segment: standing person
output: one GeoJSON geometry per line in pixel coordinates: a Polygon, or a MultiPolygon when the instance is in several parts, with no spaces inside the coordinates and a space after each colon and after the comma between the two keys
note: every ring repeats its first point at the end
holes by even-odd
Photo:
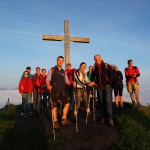
{"type": "Polygon", "coordinates": [[[67,115],[69,107],[69,100],[65,92],[65,84],[71,85],[68,79],[67,75],[63,69],[62,70],[62,66],[64,62],[64,58],[63,56],[59,56],[57,59],[57,64],[56,66],[51,68],[48,72],[46,81],[47,87],[47,89],[51,91],[52,109],[52,119],[54,123],[54,128],[57,130],[59,130],[60,127],[57,118],[57,108],[58,100],[61,100],[63,104],[63,112],[61,124],[63,125],[70,124],[70,122],[67,118],[67,115]]]}
{"type": "MultiPolygon", "coordinates": [[[[65,84],[65,90],[70,102],[70,109],[72,112],[74,105],[74,100],[73,89],[73,85],[71,84],[72,85],[65,84]]],[[[69,62],[66,67],[66,70],[65,71],[69,80],[70,83],[73,83],[73,75],[74,73],[72,69],[72,66],[69,62]]]]}
{"type": "Polygon", "coordinates": [[[84,62],[82,62],[79,67],[79,71],[78,69],[74,74],[75,84],[76,82],[75,87],[77,93],[76,106],[76,110],[74,111],[74,115],[77,115],[79,107],[80,107],[81,98],[83,98],[84,104],[85,104],[86,112],[89,113],[90,113],[89,100],[89,91],[87,90],[90,90],[86,87],[89,85],[90,87],[90,82],[88,78],[86,72],[85,74],[86,67],[86,63],[84,62]]]}
{"type": "Polygon", "coordinates": [[[28,114],[29,116],[30,106],[31,108],[30,103],[30,96],[33,90],[32,80],[30,79],[28,75],[29,75],[27,71],[23,71],[25,72],[23,73],[24,77],[20,80],[19,85],[19,93],[22,94],[22,105],[23,115],[26,117],[28,114]]]}
{"type": "Polygon", "coordinates": [[[113,74],[112,87],[112,102],[113,100],[113,99],[115,96],[113,91],[114,89],[113,83],[114,81],[113,82],[114,78],[114,69],[115,71],[114,66],[116,65],[112,64],[110,65],[112,69],[112,74],[113,72],[112,76],[113,74]]]}
{"type": "MultiPolygon", "coordinates": [[[[93,67],[91,66],[89,66],[89,69],[87,73],[88,80],[91,82],[91,78],[93,67]]],[[[93,93],[94,95],[92,87],[89,87],[89,92],[91,93],[90,96],[92,99],[93,97],[93,93]]],[[[94,88],[94,87],[93,86],[93,88],[94,88]]]]}
{"type": "Polygon", "coordinates": [[[110,65],[112,69],[113,70],[114,70],[114,66],[116,65],[112,64],[110,65]]]}
{"type": "Polygon", "coordinates": [[[42,71],[42,73],[39,77],[36,82],[36,86],[38,87],[38,96],[37,107],[37,111],[41,113],[42,115],[42,113],[46,114],[47,101],[48,102],[50,98],[50,92],[47,88],[46,81],[47,76],[46,73],[46,69],[42,69],[41,73],[42,71]]]}
{"type": "Polygon", "coordinates": [[[40,75],[40,67],[36,67],[36,73],[32,76],[33,90],[33,108],[36,115],[37,113],[37,108],[38,94],[38,88],[36,84],[36,82],[40,75]]]}
{"type": "Polygon", "coordinates": [[[88,80],[91,81],[91,76],[93,67],[91,66],[89,66],[89,69],[87,73],[88,80]]]}
{"type": "MultiPolygon", "coordinates": [[[[26,71],[28,72],[28,76],[31,80],[33,75],[31,73],[31,67],[27,66],[29,67],[26,67],[26,71]]],[[[31,103],[29,105],[31,106],[32,105],[32,92],[30,95],[30,99],[29,103],[31,103]]],[[[32,114],[32,107],[30,107],[30,108],[29,112],[31,116],[32,114]]],[[[21,79],[24,78],[24,72],[21,77],[21,79]]],[[[23,115],[23,112],[20,114],[23,115]]],[[[23,106],[23,101],[22,104],[23,106]]],[[[23,108],[23,107],[22,106],[22,108],[23,108]]]]}
{"type": "Polygon", "coordinates": [[[106,63],[104,63],[100,55],[98,54],[94,56],[94,60],[95,62],[92,74],[92,77],[93,85],[97,86],[98,97],[99,99],[102,103],[102,118],[100,122],[100,123],[104,124],[103,123],[107,122],[110,126],[114,126],[112,110],[112,90],[111,88],[113,75],[112,77],[112,70],[110,65],[106,63]]]}
{"type": "Polygon", "coordinates": [[[123,77],[122,72],[117,68],[119,67],[115,65],[114,67],[113,74],[113,85],[115,98],[115,102],[117,109],[119,107],[118,96],[119,94],[120,102],[120,108],[123,108],[123,77]]]}
{"type": "MultiPolygon", "coordinates": [[[[26,67],[26,70],[28,73],[29,78],[32,79],[33,74],[32,76],[31,71],[31,67],[27,66],[29,67],[26,67]]],[[[24,75],[23,73],[21,78],[25,77],[24,76],[24,75]]]]}
{"type": "Polygon", "coordinates": [[[128,63],[128,66],[129,67],[125,68],[124,72],[125,70],[125,75],[126,79],[127,89],[130,94],[130,97],[132,101],[133,107],[134,105],[135,107],[137,102],[137,106],[141,106],[140,105],[139,89],[138,78],[140,76],[140,72],[137,66],[133,66],[133,60],[129,59],[127,63],[128,63]],[[136,104],[134,98],[134,97],[134,93],[135,94],[136,104]]]}

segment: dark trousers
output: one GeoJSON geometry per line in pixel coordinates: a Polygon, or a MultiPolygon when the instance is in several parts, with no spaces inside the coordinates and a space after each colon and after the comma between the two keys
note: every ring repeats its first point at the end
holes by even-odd
{"type": "Polygon", "coordinates": [[[110,86],[103,86],[102,88],[98,87],[97,86],[98,98],[101,103],[102,107],[102,117],[105,119],[112,119],[113,116],[112,111],[112,90],[110,86]]]}
{"type": "Polygon", "coordinates": [[[33,108],[36,112],[37,105],[38,93],[38,89],[34,87],[33,90],[33,108]]]}

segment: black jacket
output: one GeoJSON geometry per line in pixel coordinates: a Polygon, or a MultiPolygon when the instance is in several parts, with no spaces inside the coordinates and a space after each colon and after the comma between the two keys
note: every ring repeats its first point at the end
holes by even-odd
{"type": "Polygon", "coordinates": [[[56,65],[55,67],[51,68],[52,70],[52,79],[51,80],[52,90],[59,91],[64,91],[65,87],[65,72],[62,68],[60,71],[56,65]]]}
{"type": "Polygon", "coordinates": [[[108,64],[103,62],[103,63],[99,65],[97,64],[94,65],[93,70],[91,77],[91,80],[95,82],[99,87],[102,87],[108,85],[112,86],[113,76],[113,74],[111,66],[108,64]]]}
{"type": "Polygon", "coordinates": [[[114,78],[113,79],[113,87],[117,87],[115,86],[119,87],[118,86],[122,87],[123,85],[123,76],[121,71],[115,71],[114,69],[113,74],[114,78]]]}

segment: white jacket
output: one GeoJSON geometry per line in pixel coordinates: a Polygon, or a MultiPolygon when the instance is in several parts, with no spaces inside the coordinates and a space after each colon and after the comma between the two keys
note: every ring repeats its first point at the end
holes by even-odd
{"type": "Polygon", "coordinates": [[[74,73],[74,77],[76,84],[77,82],[77,87],[75,88],[85,88],[88,83],[90,83],[89,79],[88,78],[86,73],[85,72],[83,73],[79,70],[78,70],[74,73]]]}

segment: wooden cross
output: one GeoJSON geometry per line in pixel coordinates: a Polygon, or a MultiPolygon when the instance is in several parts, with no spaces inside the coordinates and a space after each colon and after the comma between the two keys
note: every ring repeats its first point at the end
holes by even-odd
{"type": "Polygon", "coordinates": [[[64,45],[65,51],[64,49],[65,53],[65,69],[68,62],[69,64],[70,62],[70,44],[68,43],[72,42],[87,43],[91,42],[90,41],[90,40],[89,38],[77,37],[71,37],[69,34],[69,20],[65,20],[64,23],[64,34],[63,36],[47,35],[43,35],[43,40],[58,41],[64,41],[64,45]]]}

